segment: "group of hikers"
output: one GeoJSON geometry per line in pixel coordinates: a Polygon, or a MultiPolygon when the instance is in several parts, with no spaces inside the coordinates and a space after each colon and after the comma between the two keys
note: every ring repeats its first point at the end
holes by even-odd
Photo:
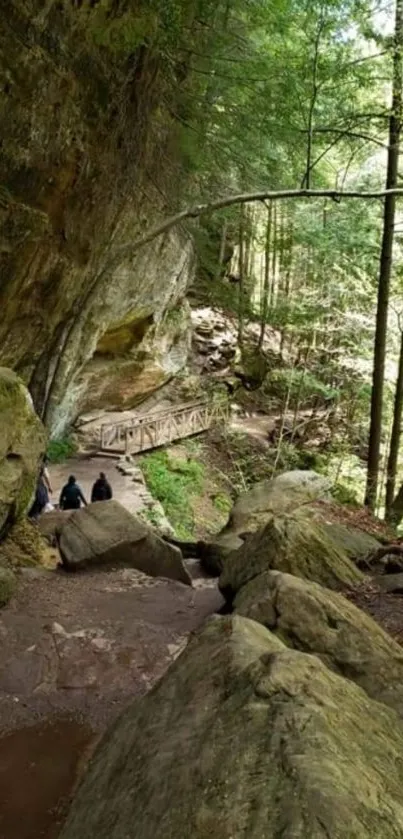
{"type": "MultiPolygon", "coordinates": [[[[36,520],[44,512],[54,509],[50,501],[50,496],[53,492],[50,480],[49,471],[47,465],[47,458],[44,458],[39,474],[37,484],[34,501],[28,515],[31,519],[36,520]]],[[[74,475],[70,475],[69,479],[62,489],[60,494],[58,508],[62,510],[74,510],[79,509],[82,505],[87,506],[87,502],[83,493],[74,475]]],[[[106,477],[105,473],[101,472],[92,487],[91,496],[91,503],[110,500],[113,495],[111,486],[106,477]]]]}

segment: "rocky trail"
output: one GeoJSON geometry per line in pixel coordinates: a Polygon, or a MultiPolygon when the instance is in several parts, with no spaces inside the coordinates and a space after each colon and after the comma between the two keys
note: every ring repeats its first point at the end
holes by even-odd
{"type": "MultiPolygon", "coordinates": [[[[135,697],[146,696],[185,647],[190,636],[203,627],[208,617],[220,611],[224,604],[215,579],[206,578],[196,560],[185,561],[193,580],[193,588],[171,580],[152,578],[132,568],[87,571],[70,575],[57,567],[58,553],[50,550],[47,568],[21,568],[17,594],[0,613],[0,782],[2,793],[0,804],[0,839],[59,839],[75,789],[102,734],[135,697]],[[21,808],[20,788],[24,788],[24,808],[21,808]]],[[[114,459],[98,457],[74,457],[62,465],[55,465],[50,468],[54,503],[70,473],[75,475],[88,501],[92,485],[100,471],[105,471],[112,485],[115,498],[131,513],[138,513],[144,505],[145,485],[118,470],[114,459]]],[[[368,613],[400,643],[403,637],[403,598],[382,592],[374,583],[362,582],[359,574],[346,593],[349,599],[368,613]]],[[[311,506],[315,516],[332,528],[351,528],[356,533],[373,530],[374,522],[366,519],[364,512],[349,510],[319,499],[311,506]]],[[[251,491],[234,508],[233,526],[243,529],[245,513],[249,519],[261,508],[261,499],[251,491]]],[[[257,618],[246,587],[236,612],[257,618]]],[[[287,487],[282,496],[278,477],[274,505],[290,507],[287,487]]],[[[241,421],[253,434],[254,416],[241,421]]],[[[264,419],[256,424],[257,434],[265,433],[264,419]]],[[[264,488],[265,508],[270,506],[270,493],[264,488]]],[[[241,566],[248,569],[251,558],[241,566]]]]}
{"type": "MultiPolygon", "coordinates": [[[[194,579],[193,588],[171,581],[149,577],[133,569],[89,571],[70,575],[56,568],[28,568],[21,571],[17,595],[0,614],[0,709],[1,727],[0,750],[0,839],[56,839],[76,781],[99,736],[133,697],[144,694],[160,677],[182,648],[188,636],[223,605],[215,581],[203,578],[197,563],[189,561],[187,565],[194,579]],[[21,787],[24,791],[24,809],[20,799],[21,787]]],[[[55,501],[66,478],[73,471],[88,498],[92,484],[101,468],[108,472],[117,499],[132,512],[136,512],[142,503],[130,478],[118,473],[113,462],[96,458],[89,460],[76,459],[50,469],[55,501]]],[[[56,550],[52,561],[57,566],[56,550]]]]}

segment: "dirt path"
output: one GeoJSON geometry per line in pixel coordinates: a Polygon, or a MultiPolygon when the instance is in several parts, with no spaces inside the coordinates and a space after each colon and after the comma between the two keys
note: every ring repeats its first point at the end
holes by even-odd
{"type": "MultiPolygon", "coordinates": [[[[221,607],[222,601],[215,582],[202,577],[197,564],[188,564],[195,582],[193,588],[170,581],[149,578],[132,569],[87,572],[70,575],[58,570],[26,569],[22,571],[17,596],[0,613],[0,839],[57,839],[74,786],[97,740],[108,725],[132,699],[145,693],[161,676],[183,647],[190,633],[202,625],[206,618],[221,607]]],[[[133,513],[142,504],[131,481],[118,473],[113,463],[102,458],[87,460],[75,459],[64,465],[50,468],[55,501],[69,474],[74,473],[87,497],[100,470],[105,471],[110,479],[117,499],[133,513]]]]}
{"type": "Polygon", "coordinates": [[[52,503],[58,503],[60,492],[67,479],[72,473],[76,478],[83,491],[86,500],[90,501],[92,485],[99,476],[100,470],[106,474],[111,484],[115,498],[132,513],[138,512],[142,505],[141,499],[135,486],[129,477],[120,474],[116,468],[116,462],[113,458],[93,457],[89,458],[71,458],[66,463],[50,465],[49,469],[53,492],[51,499],[52,503]]]}

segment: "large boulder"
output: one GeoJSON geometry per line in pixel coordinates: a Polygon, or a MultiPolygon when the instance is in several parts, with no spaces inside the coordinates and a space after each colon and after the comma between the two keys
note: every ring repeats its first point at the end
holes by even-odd
{"type": "Polygon", "coordinates": [[[102,740],[75,799],[60,839],[224,839],[348,839],[396,839],[403,834],[402,786],[403,782],[403,726],[395,711],[370,699],[359,687],[329,670],[318,658],[286,648],[275,636],[255,622],[236,617],[212,619],[190,644],[150,694],[132,704],[102,740]]]}
{"type": "Polygon", "coordinates": [[[58,530],[56,536],[59,550],[63,564],[69,571],[96,565],[123,565],[135,568],[150,576],[170,578],[191,585],[191,578],[183,563],[181,551],[159,538],[152,529],[141,520],[133,516],[118,501],[112,500],[92,504],[73,513],[58,530]]]}
{"type": "Polygon", "coordinates": [[[331,668],[360,685],[373,698],[391,705],[403,718],[403,649],[367,615],[341,595],[312,582],[276,571],[270,571],[257,576],[240,590],[234,604],[238,613],[260,622],[273,632],[287,645],[306,652],[315,653],[331,668]]]}
{"type": "Polygon", "coordinates": [[[25,514],[33,499],[41,457],[46,451],[46,434],[41,422],[35,413],[29,393],[23,383],[15,373],[7,368],[0,367],[0,535],[5,528],[25,514]]]}
{"type": "Polygon", "coordinates": [[[296,470],[281,474],[270,480],[266,480],[255,484],[250,490],[242,494],[232,508],[228,523],[222,532],[223,534],[229,531],[235,534],[249,533],[258,530],[274,516],[281,515],[295,510],[299,507],[318,500],[326,498],[331,487],[331,481],[327,478],[309,470],[296,470]]]}
{"type": "Polygon", "coordinates": [[[242,547],[230,554],[225,560],[218,586],[230,604],[241,587],[258,575],[268,570],[278,570],[317,582],[333,589],[339,589],[362,581],[363,575],[355,566],[344,551],[336,546],[319,523],[311,520],[301,513],[273,518],[264,529],[248,537],[242,547]]]}

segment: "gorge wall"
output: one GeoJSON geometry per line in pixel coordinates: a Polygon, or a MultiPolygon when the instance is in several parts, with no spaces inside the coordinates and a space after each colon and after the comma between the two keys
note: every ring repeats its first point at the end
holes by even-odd
{"type": "MultiPolygon", "coordinates": [[[[13,368],[29,386],[37,412],[55,437],[81,412],[107,406],[116,408],[133,406],[183,367],[188,348],[189,320],[184,296],[193,271],[194,259],[192,242],[183,230],[172,231],[116,265],[115,249],[135,239],[165,213],[171,212],[170,193],[176,201],[184,180],[176,152],[176,124],[169,107],[181,86],[172,80],[156,51],[146,47],[142,38],[130,34],[124,14],[129,4],[114,0],[100,4],[94,0],[3,0],[0,40],[0,113],[2,129],[0,148],[0,364],[13,368]],[[108,30],[120,34],[112,49],[107,40],[108,30]]],[[[134,3],[140,18],[146,4],[134,3]]]]}

